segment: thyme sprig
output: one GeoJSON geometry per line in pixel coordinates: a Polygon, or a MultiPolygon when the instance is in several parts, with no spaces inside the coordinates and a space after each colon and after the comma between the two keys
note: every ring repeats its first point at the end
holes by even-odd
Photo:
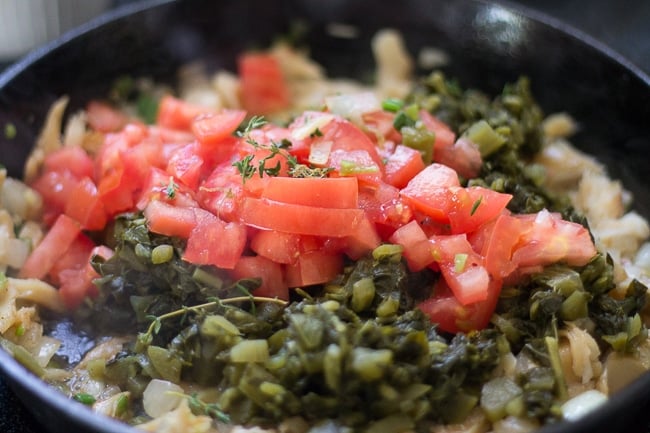
{"type": "Polygon", "coordinates": [[[247,301],[259,303],[260,302],[266,302],[275,303],[285,307],[289,302],[276,298],[254,296],[250,295],[223,299],[215,299],[208,302],[192,306],[183,306],[182,308],[157,316],[146,316],[151,322],[146,332],[138,334],[138,346],[145,347],[151,344],[154,335],[160,332],[163,321],[169,319],[180,316],[184,316],[192,312],[197,312],[212,307],[247,301]]]}
{"type": "Polygon", "coordinates": [[[218,421],[225,423],[230,423],[230,416],[224,412],[220,405],[216,402],[210,403],[203,401],[196,392],[189,395],[179,392],[170,391],[169,394],[187,399],[189,407],[194,414],[201,415],[206,415],[218,421]]]}

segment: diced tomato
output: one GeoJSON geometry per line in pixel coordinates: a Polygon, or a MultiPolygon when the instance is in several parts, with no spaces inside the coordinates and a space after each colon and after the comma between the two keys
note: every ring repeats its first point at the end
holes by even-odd
{"type": "Polygon", "coordinates": [[[486,222],[496,218],[506,207],[508,203],[512,198],[512,195],[497,192],[486,188],[476,186],[467,188],[456,187],[448,189],[451,194],[451,204],[448,208],[448,217],[450,222],[452,233],[468,233],[473,231],[486,222]]]}
{"type": "Polygon", "coordinates": [[[403,188],[407,185],[409,181],[425,168],[425,165],[420,152],[416,150],[403,145],[397,145],[393,153],[388,158],[384,168],[385,174],[385,181],[390,184],[398,188],[403,188]]]}
{"type": "Polygon", "coordinates": [[[379,110],[362,114],[362,120],[366,127],[367,128],[369,137],[377,144],[382,145],[384,140],[388,140],[397,143],[401,142],[402,138],[400,132],[396,130],[393,125],[395,114],[390,112],[379,110]]]}
{"type": "Polygon", "coordinates": [[[241,215],[242,221],[251,226],[263,229],[274,230],[290,233],[321,236],[343,237],[354,234],[358,224],[364,217],[364,212],[360,209],[338,209],[290,204],[266,199],[259,199],[248,197],[243,200],[241,215]]]}
{"type": "Polygon", "coordinates": [[[243,189],[242,178],[235,167],[230,164],[223,164],[216,167],[204,182],[200,185],[197,195],[197,199],[203,208],[209,210],[220,218],[225,221],[235,221],[239,219],[239,213],[243,196],[243,189]]]}
{"type": "Polygon", "coordinates": [[[57,216],[64,211],[67,203],[77,183],[77,179],[73,174],[68,171],[59,172],[58,171],[45,172],[34,181],[30,186],[36,190],[43,198],[45,209],[44,219],[45,223],[49,225],[54,222],[57,216]],[[45,220],[45,216],[50,216],[46,219],[45,220]]]}
{"type": "MultiPolygon", "coordinates": [[[[376,248],[381,244],[381,239],[373,223],[366,217],[359,222],[354,233],[346,237],[345,253],[350,259],[357,260],[376,248]]],[[[330,246],[330,250],[338,252],[339,245],[330,246]]]]}
{"type": "MultiPolygon", "coordinates": [[[[316,141],[332,142],[331,152],[341,151],[343,155],[350,152],[356,152],[352,155],[362,155],[366,153],[368,157],[364,157],[361,162],[370,167],[370,163],[365,159],[369,157],[379,170],[379,172],[383,177],[383,162],[374,143],[357,126],[346,120],[340,118],[336,118],[327,124],[322,129],[322,136],[318,137],[316,141]]],[[[331,160],[328,166],[334,166],[331,160]]]]}
{"type": "Polygon", "coordinates": [[[337,176],[353,176],[358,178],[360,182],[372,185],[378,185],[382,180],[383,176],[382,171],[372,158],[370,154],[364,150],[345,150],[337,149],[330,152],[329,159],[327,166],[336,170],[330,175],[337,176]]]}
{"type": "Polygon", "coordinates": [[[62,254],[57,257],[48,274],[48,276],[55,285],[60,285],[61,281],[59,275],[62,271],[70,269],[79,269],[85,266],[89,256],[95,245],[93,241],[88,236],[83,233],[79,233],[77,237],[72,242],[67,250],[62,254]]]}
{"type": "Polygon", "coordinates": [[[455,134],[450,127],[427,111],[425,110],[420,110],[419,115],[422,122],[427,129],[434,132],[435,136],[433,156],[434,154],[434,161],[436,161],[436,154],[442,149],[450,147],[455,143],[455,134]]]}
{"type": "Polygon", "coordinates": [[[494,220],[484,225],[472,235],[471,243],[475,251],[479,252],[484,258],[485,267],[492,278],[503,280],[515,270],[516,264],[512,259],[512,253],[522,234],[522,225],[521,220],[504,212],[494,220]]]}
{"type": "Polygon", "coordinates": [[[168,236],[176,236],[184,239],[188,239],[196,224],[195,208],[174,206],[165,202],[158,200],[152,200],[147,205],[143,212],[147,221],[147,225],[150,231],[168,236]]]}
{"type": "Polygon", "coordinates": [[[97,186],[100,198],[104,204],[107,215],[114,215],[118,213],[132,209],[135,203],[133,187],[125,173],[124,168],[118,168],[109,175],[102,178],[97,186]]]}
{"type": "Polygon", "coordinates": [[[198,203],[194,198],[194,193],[190,188],[180,182],[171,175],[155,167],[151,167],[148,175],[141,189],[141,193],[136,203],[136,207],[141,210],[145,208],[150,201],[159,200],[173,205],[177,207],[187,207],[192,208],[199,207],[198,203]]]}
{"type": "Polygon", "coordinates": [[[268,54],[260,53],[247,53],[238,58],[238,71],[240,79],[242,104],[252,114],[269,114],[279,111],[288,107],[290,102],[290,94],[280,65],[274,57],[268,54]]]}
{"type": "Polygon", "coordinates": [[[79,222],[84,230],[102,230],[105,226],[107,222],[107,216],[104,204],[100,199],[97,188],[93,181],[88,177],[82,177],[71,191],[71,199],[67,200],[64,213],[79,222]]]}
{"type": "Polygon", "coordinates": [[[278,177],[270,177],[260,197],[281,202],[309,206],[316,206],[330,208],[358,208],[358,183],[356,178],[316,178],[312,177],[304,178],[278,177]]]}
{"type": "Polygon", "coordinates": [[[400,191],[396,188],[383,182],[376,186],[363,186],[359,192],[359,208],[364,210],[370,221],[376,224],[387,228],[390,233],[411,220],[413,216],[412,209],[404,201],[400,196],[400,191]]]}
{"type": "Polygon", "coordinates": [[[478,146],[465,138],[460,137],[453,145],[444,147],[436,151],[434,155],[434,161],[448,166],[454,169],[459,175],[469,179],[476,177],[480,172],[483,162],[478,146]]]}
{"type": "Polygon", "coordinates": [[[563,220],[559,214],[550,213],[545,209],[536,214],[530,215],[519,215],[515,216],[525,225],[521,237],[514,250],[512,259],[519,267],[538,266],[543,266],[558,262],[564,262],[573,266],[584,266],[595,256],[597,252],[588,230],[582,225],[563,220]]]}
{"type": "Polygon", "coordinates": [[[444,279],[440,279],[433,290],[433,296],[419,304],[418,308],[422,310],[432,321],[438,324],[440,329],[448,333],[468,332],[485,328],[489,322],[496,306],[501,289],[501,283],[498,281],[492,281],[488,287],[488,297],[483,301],[476,302],[469,305],[462,305],[458,300],[451,292],[444,279]]]}
{"type": "Polygon", "coordinates": [[[68,171],[75,177],[79,179],[84,177],[88,177],[92,178],[94,174],[94,163],[91,157],[87,154],[85,150],[77,146],[65,146],[47,155],[44,161],[44,172],[63,172],[68,171]]]}
{"type": "Polygon", "coordinates": [[[298,259],[294,264],[287,265],[285,273],[286,280],[289,287],[302,287],[325,283],[334,279],[343,269],[343,257],[339,254],[330,254],[317,250],[301,253],[298,259]]]}
{"type": "Polygon", "coordinates": [[[242,110],[223,110],[220,112],[212,114],[203,115],[195,119],[191,124],[191,128],[195,136],[202,146],[211,148],[218,144],[223,140],[231,136],[246,117],[246,112],[242,110]]]}
{"type": "Polygon", "coordinates": [[[183,259],[191,263],[201,265],[213,265],[223,269],[233,269],[240,258],[245,247],[247,235],[245,227],[241,223],[223,221],[209,212],[199,209],[195,209],[196,215],[196,224],[190,233],[183,259]]]}
{"type": "Polygon", "coordinates": [[[211,112],[210,109],[197,105],[192,104],[174,97],[170,95],[166,95],[160,100],[156,123],[160,126],[167,128],[181,130],[189,130],[194,120],[200,116],[211,112]]]}
{"type": "Polygon", "coordinates": [[[285,233],[272,230],[258,230],[252,237],[250,243],[250,248],[260,256],[267,258],[276,263],[287,264],[295,262],[300,253],[299,249],[300,235],[289,233],[285,233]]]}
{"type": "Polygon", "coordinates": [[[99,256],[108,259],[113,255],[113,251],[109,248],[105,246],[97,246],[92,249],[89,254],[86,254],[83,266],[78,268],[71,268],[61,271],[59,275],[60,277],[61,285],[59,289],[59,293],[64,303],[69,309],[73,309],[79,306],[87,296],[94,297],[99,293],[97,288],[92,281],[99,276],[92,266],[90,261],[93,256],[99,256]]]}
{"type": "Polygon", "coordinates": [[[261,286],[253,291],[254,296],[276,298],[286,300],[290,299],[288,287],[284,280],[284,274],[281,265],[261,256],[243,256],[237,263],[231,273],[231,276],[236,279],[255,278],[260,278],[262,282],[261,286]]]}
{"type": "Polygon", "coordinates": [[[445,280],[456,298],[462,305],[466,305],[487,299],[488,295],[488,286],[490,282],[490,278],[484,266],[483,258],[474,251],[465,234],[460,235],[434,236],[430,237],[432,256],[439,266],[445,280]]]}
{"type": "Polygon", "coordinates": [[[432,247],[426,234],[416,221],[413,220],[399,228],[393,233],[389,239],[390,242],[404,247],[403,255],[406,260],[411,271],[419,271],[430,265],[434,260],[432,253],[432,247]]]}
{"type": "Polygon", "coordinates": [[[166,170],[171,175],[190,188],[194,190],[198,187],[204,164],[204,160],[196,151],[197,143],[191,143],[179,148],[171,154],[166,170]]]}
{"type": "Polygon", "coordinates": [[[114,132],[119,130],[127,124],[128,118],[121,112],[106,103],[98,101],[91,101],[86,108],[87,122],[93,130],[105,133],[114,132]]]}
{"type": "Polygon", "coordinates": [[[460,184],[457,173],[452,169],[440,164],[434,163],[428,166],[409,181],[406,187],[401,190],[401,195],[406,198],[412,206],[437,221],[442,222],[449,222],[449,213],[453,204],[453,198],[450,194],[449,187],[460,187],[460,184]]]}
{"type": "Polygon", "coordinates": [[[19,274],[20,278],[34,278],[43,279],[50,271],[56,262],[70,247],[81,232],[81,228],[78,222],[63,214],[60,214],[57,219],[41,241],[31,253],[28,257],[19,274]]]}

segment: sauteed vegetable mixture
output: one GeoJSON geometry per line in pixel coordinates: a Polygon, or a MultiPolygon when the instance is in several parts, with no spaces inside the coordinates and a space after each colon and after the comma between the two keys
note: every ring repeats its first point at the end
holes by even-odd
{"type": "Polygon", "coordinates": [[[378,64],[375,87],[325,78],[319,66],[286,45],[240,55],[237,74],[221,71],[212,78],[190,66],[182,72],[178,93],[140,79],[121,77],[106,100],[91,102],[61,129],[65,98],[54,106],[25,171],[25,182],[4,178],[2,222],[1,345],[30,369],[80,403],[149,431],[180,432],[244,431],[252,427],[289,432],[326,431],[408,432],[413,431],[531,431],[546,423],[578,418],[649,367],[650,354],[643,314],[648,282],[648,223],[629,209],[629,196],[597,162],[571,147],[564,139],[576,125],[565,115],[544,118],[525,77],[509,84],[496,97],[466,88],[437,70],[416,80],[398,34],[385,30],[372,42],[378,64]],[[63,327],[86,337],[87,347],[77,356],[55,338],[63,327]]]}

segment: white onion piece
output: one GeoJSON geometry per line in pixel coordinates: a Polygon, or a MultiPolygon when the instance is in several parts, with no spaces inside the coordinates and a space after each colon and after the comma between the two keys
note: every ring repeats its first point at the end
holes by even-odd
{"type": "Polygon", "coordinates": [[[334,119],[333,115],[325,113],[319,113],[312,116],[309,116],[303,125],[292,130],[291,135],[293,139],[300,140],[307,138],[317,130],[324,127],[328,124],[334,119]]]}
{"type": "Polygon", "coordinates": [[[589,390],[576,396],[565,402],[562,406],[563,417],[568,420],[574,421],[582,417],[595,409],[607,401],[607,396],[601,392],[596,390],[589,390]]]}
{"type": "Polygon", "coordinates": [[[147,386],[143,394],[143,406],[146,414],[154,418],[158,417],[177,408],[183,398],[180,394],[185,393],[180,386],[166,380],[153,379],[147,386]]]}
{"type": "Polygon", "coordinates": [[[363,92],[360,93],[330,96],[325,98],[325,102],[328,109],[333,113],[358,123],[361,121],[361,116],[366,113],[381,110],[381,105],[375,94],[371,92],[363,92]]]}
{"type": "Polygon", "coordinates": [[[333,143],[330,141],[317,141],[312,144],[310,148],[310,153],[308,159],[309,163],[315,166],[325,166],[328,162],[332,147],[333,143]]]}

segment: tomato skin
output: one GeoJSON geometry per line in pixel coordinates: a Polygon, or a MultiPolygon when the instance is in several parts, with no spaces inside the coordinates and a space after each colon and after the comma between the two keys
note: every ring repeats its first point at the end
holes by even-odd
{"type": "Polygon", "coordinates": [[[88,259],[95,245],[93,241],[88,236],[83,233],[79,233],[77,237],[73,240],[67,250],[58,257],[48,273],[48,278],[56,285],[61,285],[60,273],[65,270],[72,269],[79,269],[85,266],[88,259]]]}
{"type": "Polygon", "coordinates": [[[261,198],[293,204],[331,208],[358,208],[358,182],[355,177],[341,178],[314,178],[270,177],[262,192],[261,198]]]}
{"type": "Polygon", "coordinates": [[[288,287],[304,287],[312,285],[325,283],[335,278],[343,269],[343,257],[339,254],[331,254],[318,250],[312,250],[299,255],[298,260],[293,264],[287,265],[285,274],[288,287]]]}
{"type": "Polygon", "coordinates": [[[360,221],[364,218],[364,212],[360,209],[335,209],[291,204],[265,199],[246,197],[243,202],[241,210],[242,221],[246,224],[258,228],[307,235],[341,237],[352,235],[360,221]]]}
{"type": "Polygon", "coordinates": [[[191,129],[194,135],[201,145],[209,149],[217,145],[223,140],[231,136],[244,120],[246,116],[246,111],[240,110],[229,110],[225,109],[217,113],[213,113],[202,115],[194,119],[191,124],[191,129]]]}
{"type": "Polygon", "coordinates": [[[246,228],[242,224],[232,222],[228,223],[220,219],[209,212],[201,209],[195,209],[196,224],[190,233],[183,259],[191,263],[201,265],[213,265],[223,269],[233,269],[241,256],[245,247],[247,238],[246,228]]]}
{"type": "MultiPolygon", "coordinates": [[[[345,243],[342,247],[338,245],[332,245],[331,249],[337,252],[341,249],[343,249],[348,257],[354,260],[358,260],[376,248],[381,244],[381,239],[373,223],[365,216],[359,223],[354,233],[345,238],[345,243]]],[[[334,239],[329,244],[334,244],[334,239]]]]}
{"type": "Polygon", "coordinates": [[[290,100],[289,90],[278,61],[272,55],[261,53],[247,53],[238,58],[238,72],[240,77],[242,105],[250,112],[256,114],[268,114],[279,111],[289,106],[290,100]]]}
{"type": "Polygon", "coordinates": [[[65,214],[78,221],[84,230],[102,230],[105,226],[107,222],[107,216],[104,204],[100,199],[97,188],[93,181],[87,177],[82,177],[71,192],[71,197],[67,202],[64,210],[65,214]]]}
{"type": "Polygon", "coordinates": [[[245,256],[240,258],[234,268],[231,272],[231,276],[236,279],[255,278],[261,278],[262,282],[261,286],[253,291],[253,295],[263,297],[276,298],[284,300],[289,300],[289,290],[287,285],[284,280],[284,274],[281,265],[261,256],[245,256]]]}
{"type": "Polygon", "coordinates": [[[474,233],[470,242],[475,250],[483,256],[486,269],[492,278],[502,280],[509,276],[517,267],[516,263],[512,259],[512,254],[516,245],[519,241],[523,227],[521,220],[511,215],[507,212],[504,212],[495,219],[485,224],[474,233]]]}
{"type": "Polygon", "coordinates": [[[388,158],[384,168],[385,174],[385,182],[398,188],[404,188],[412,178],[425,168],[425,164],[419,151],[403,145],[397,145],[393,153],[388,158]]]}
{"type": "Polygon", "coordinates": [[[212,172],[201,184],[197,193],[197,199],[203,209],[208,210],[220,218],[225,221],[238,221],[243,195],[244,188],[242,182],[242,178],[235,167],[230,164],[220,164],[212,172]]]}
{"type": "Polygon", "coordinates": [[[20,278],[34,278],[43,279],[50,271],[60,256],[66,252],[81,232],[80,224],[76,221],[64,214],[60,214],[57,219],[41,241],[31,253],[24,264],[19,273],[20,278]]]}
{"type": "Polygon", "coordinates": [[[455,134],[449,126],[425,110],[420,110],[419,115],[420,119],[428,130],[433,131],[435,135],[434,148],[433,153],[434,157],[434,161],[436,161],[436,153],[440,152],[443,149],[453,146],[456,139],[455,134]]]}

